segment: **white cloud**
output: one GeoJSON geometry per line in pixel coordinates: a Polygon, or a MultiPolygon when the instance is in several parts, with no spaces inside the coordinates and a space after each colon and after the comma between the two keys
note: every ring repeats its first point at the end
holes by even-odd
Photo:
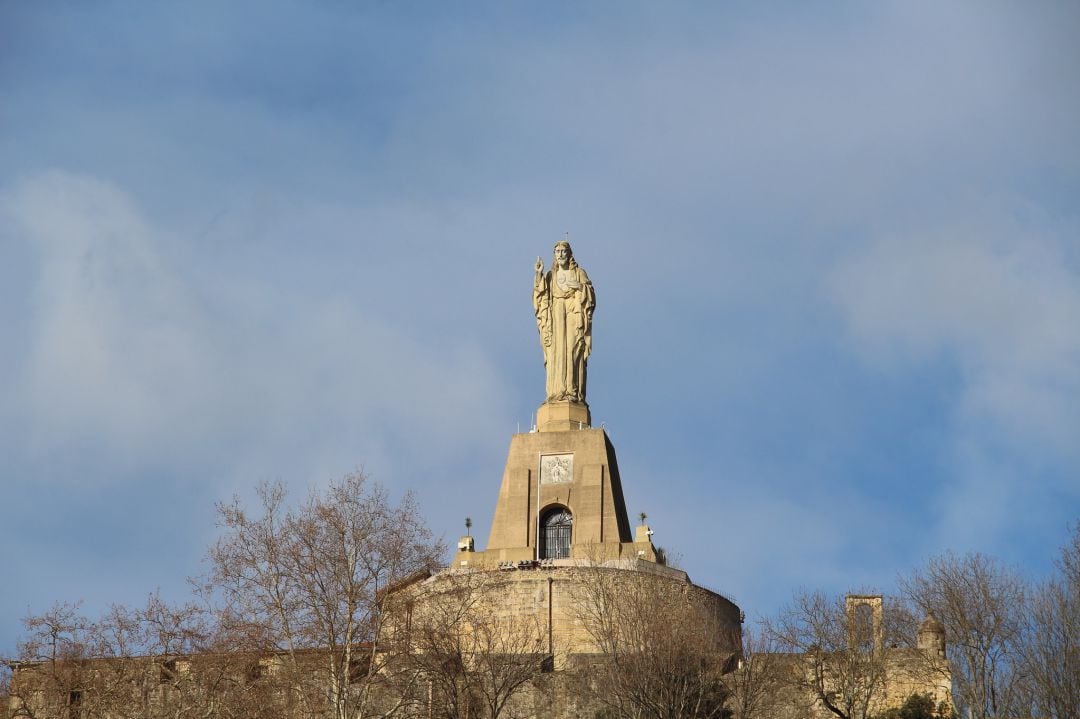
{"type": "Polygon", "coordinates": [[[1031,231],[993,211],[978,220],[966,220],[904,236],[891,237],[840,264],[831,278],[831,290],[844,314],[857,350],[873,365],[898,370],[941,358],[955,364],[964,382],[955,418],[962,427],[986,423],[1017,445],[1074,455],[1080,435],[1080,273],[1068,266],[1064,240],[1031,231]]]}
{"type": "Polygon", "coordinates": [[[408,329],[381,322],[377,307],[359,307],[317,286],[279,287],[252,267],[247,278],[193,273],[175,251],[183,245],[146,219],[124,191],[101,180],[52,171],[23,181],[0,196],[0,209],[19,237],[33,248],[33,320],[20,375],[14,379],[14,412],[25,420],[25,439],[41,454],[72,447],[96,446],[122,465],[167,463],[193,458],[244,485],[275,474],[315,479],[365,463],[393,471],[392,456],[412,469],[468,450],[474,432],[494,434],[503,418],[502,391],[488,358],[466,338],[436,347],[410,336],[408,329]],[[400,452],[418,432],[425,436],[424,451],[400,452]]]}
{"type": "Polygon", "coordinates": [[[936,534],[942,546],[986,548],[999,539],[1001,531],[1039,530],[1035,525],[1069,521],[1070,504],[1080,491],[1074,481],[1080,461],[1080,274],[1067,245],[1076,230],[1044,217],[1036,224],[1023,222],[1021,212],[1005,213],[1001,202],[995,209],[986,205],[950,223],[887,238],[841,263],[830,278],[829,288],[845,318],[854,349],[871,368],[890,374],[935,367],[949,367],[950,385],[930,388],[947,394],[951,405],[948,427],[949,482],[929,489],[936,495],[936,534]]]}
{"type": "Polygon", "coordinates": [[[50,438],[88,434],[126,452],[153,438],[191,425],[178,419],[196,412],[201,391],[213,381],[212,362],[199,316],[181,282],[157,250],[158,238],[122,192],[98,180],[52,171],[27,180],[3,197],[3,212],[20,236],[36,250],[36,282],[32,301],[33,335],[27,355],[21,393],[37,441],[49,444],[50,438]]]}

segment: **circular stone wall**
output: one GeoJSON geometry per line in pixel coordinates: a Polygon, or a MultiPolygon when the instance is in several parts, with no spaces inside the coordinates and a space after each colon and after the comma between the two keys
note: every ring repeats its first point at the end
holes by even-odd
{"type": "Polygon", "coordinates": [[[696,636],[706,636],[715,651],[731,655],[741,652],[741,610],[724,596],[691,583],[684,572],[641,560],[620,560],[597,565],[577,560],[559,560],[545,563],[520,563],[519,568],[495,570],[445,570],[403,590],[417,614],[424,615],[426,602],[470,602],[478,608],[472,616],[528,630],[538,636],[538,646],[551,657],[555,670],[566,668],[569,663],[601,652],[595,635],[606,630],[598,625],[600,616],[623,615],[648,619],[658,612],[668,626],[687,622],[696,636]]]}

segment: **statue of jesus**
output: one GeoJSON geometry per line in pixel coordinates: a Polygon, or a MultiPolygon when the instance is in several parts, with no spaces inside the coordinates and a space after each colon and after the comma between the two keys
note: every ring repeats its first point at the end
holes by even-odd
{"type": "Polygon", "coordinates": [[[554,245],[554,258],[551,270],[545,273],[542,259],[538,257],[535,267],[533,301],[546,369],[547,402],[569,401],[585,404],[586,386],[586,364],[591,351],[592,316],[595,305],[595,292],[587,274],[575,261],[569,242],[561,241],[554,245]]]}

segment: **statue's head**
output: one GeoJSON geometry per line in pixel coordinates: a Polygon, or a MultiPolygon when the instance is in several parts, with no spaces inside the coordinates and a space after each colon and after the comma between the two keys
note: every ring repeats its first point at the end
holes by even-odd
{"type": "Polygon", "coordinates": [[[568,241],[563,240],[558,242],[554,246],[554,264],[558,267],[568,267],[573,266],[573,255],[571,247],[568,241]]]}

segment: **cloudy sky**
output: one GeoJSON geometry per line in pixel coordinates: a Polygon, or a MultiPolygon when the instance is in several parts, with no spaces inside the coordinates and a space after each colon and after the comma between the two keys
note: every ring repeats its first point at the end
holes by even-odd
{"type": "Polygon", "coordinates": [[[141,603],[151,590],[179,600],[216,533],[214,503],[275,478],[299,494],[359,467],[397,493],[414,489],[433,529],[453,542],[469,514],[484,545],[511,433],[526,428],[543,396],[543,366],[530,303],[532,264],[566,233],[598,291],[588,399],[616,445],[630,514],[647,511],[658,543],[678,556],[695,581],[734,596],[751,618],[774,611],[797,588],[893,590],[896,574],[946,549],[986,551],[1041,577],[1080,513],[1080,13],[1075,3],[359,3],[355,2],[7,3],[0,5],[0,554],[0,655],[14,650],[21,617],[57,601],[82,599],[91,615],[112,602],[141,603]]]}

